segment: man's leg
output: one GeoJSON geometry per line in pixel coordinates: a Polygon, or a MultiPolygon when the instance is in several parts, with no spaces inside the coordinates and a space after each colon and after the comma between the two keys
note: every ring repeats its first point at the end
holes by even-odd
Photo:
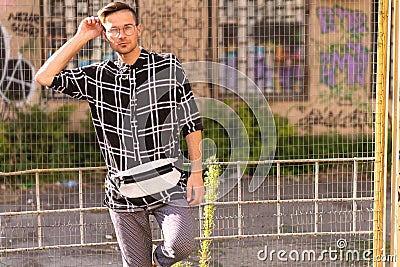
{"type": "Polygon", "coordinates": [[[183,199],[184,203],[178,203],[174,202],[155,209],[152,211],[163,232],[164,242],[155,249],[153,257],[158,266],[167,267],[188,257],[194,251],[194,221],[190,207],[188,205],[186,200],[183,199]]]}
{"type": "Polygon", "coordinates": [[[113,223],[119,246],[121,251],[124,267],[145,267],[152,266],[152,260],[151,256],[152,252],[152,237],[148,213],[143,211],[135,212],[117,212],[110,210],[110,216],[113,223]]]}

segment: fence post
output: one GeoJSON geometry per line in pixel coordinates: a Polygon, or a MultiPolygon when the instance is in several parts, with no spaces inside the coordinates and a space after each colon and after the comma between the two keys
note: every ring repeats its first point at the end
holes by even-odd
{"type": "Polygon", "coordinates": [[[37,230],[38,246],[39,248],[43,247],[43,242],[42,225],[41,212],[40,214],[41,208],[40,188],[40,177],[39,172],[35,172],[35,191],[36,199],[37,219],[37,230]]]}
{"type": "MultiPolygon", "coordinates": [[[[391,221],[390,219],[391,226],[390,255],[395,255],[396,258],[399,254],[400,255],[398,238],[400,237],[399,229],[400,225],[399,220],[399,186],[400,184],[399,177],[399,108],[399,67],[400,62],[399,58],[400,54],[399,39],[400,22],[399,17],[400,14],[398,1],[394,1],[393,7],[394,11],[393,22],[393,42],[394,46],[393,63],[393,92],[392,97],[393,101],[392,108],[392,157],[391,180],[391,221]]],[[[391,266],[396,266],[396,263],[390,262],[391,266]]],[[[400,261],[397,265],[397,267],[400,263],[400,261]]]]}
{"type": "MultiPolygon", "coordinates": [[[[248,46],[249,38],[247,38],[248,34],[248,4],[246,0],[239,0],[238,3],[238,61],[238,70],[244,73],[247,73],[248,61],[248,46]]],[[[242,78],[244,76],[239,76],[238,83],[238,89],[237,87],[239,93],[247,93],[248,83],[247,85],[247,80],[242,78]]]]}
{"type": "Polygon", "coordinates": [[[389,81],[388,76],[388,68],[390,53],[388,52],[390,39],[390,33],[389,29],[390,23],[390,15],[391,5],[390,0],[379,0],[379,7],[377,53],[377,66],[376,89],[376,105],[375,138],[375,154],[374,177],[374,203],[373,226],[373,243],[374,267],[383,266],[382,261],[376,261],[384,256],[385,240],[385,194],[387,170],[387,139],[388,133],[387,129],[388,123],[388,85],[389,81]]]}

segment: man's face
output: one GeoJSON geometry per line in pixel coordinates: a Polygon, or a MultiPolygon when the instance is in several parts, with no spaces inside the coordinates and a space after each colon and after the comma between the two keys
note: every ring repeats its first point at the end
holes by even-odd
{"type": "Polygon", "coordinates": [[[113,50],[122,55],[128,55],[131,53],[136,53],[140,51],[138,40],[140,36],[141,32],[141,25],[136,26],[136,22],[134,17],[132,13],[128,10],[121,10],[108,15],[105,19],[104,25],[105,29],[105,36],[110,45],[113,50]]]}

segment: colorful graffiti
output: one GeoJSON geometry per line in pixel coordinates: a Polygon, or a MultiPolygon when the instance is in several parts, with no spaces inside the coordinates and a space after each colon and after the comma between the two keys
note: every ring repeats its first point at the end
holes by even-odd
{"type": "MultiPolygon", "coordinates": [[[[304,81],[305,65],[303,61],[304,55],[303,56],[301,46],[298,46],[294,49],[285,49],[285,47],[271,43],[271,44],[262,45],[249,47],[248,70],[247,74],[249,78],[253,80],[262,91],[267,94],[278,94],[287,93],[300,94],[304,92],[304,81]]],[[[237,49],[231,49],[227,48],[221,59],[221,63],[237,69],[238,56],[237,55],[237,49]]],[[[232,73],[224,73],[223,79],[233,86],[237,83],[237,78],[234,76],[236,72],[232,70],[232,73]]]]}
{"type": "Polygon", "coordinates": [[[319,21],[321,34],[335,33],[341,36],[338,38],[333,38],[330,40],[341,40],[341,43],[326,43],[320,54],[320,82],[332,88],[343,85],[357,85],[364,86],[366,83],[367,68],[369,59],[369,49],[361,43],[361,38],[366,35],[368,18],[366,14],[358,10],[346,9],[335,5],[333,8],[323,7],[317,8],[317,14],[319,21]]]}
{"type": "Polygon", "coordinates": [[[349,43],[342,45],[331,45],[332,49],[328,52],[320,52],[320,75],[322,83],[329,86],[331,88],[335,87],[339,82],[338,75],[344,73],[345,82],[340,81],[341,84],[355,84],[364,85],[366,81],[365,77],[367,73],[368,61],[368,49],[359,43],[349,43]]]}
{"type": "Polygon", "coordinates": [[[10,40],[7,36],[5,28],[0,25],[1,30],[0,31],[0,98],[3,102],[8,103],[15,101],[25,101],[34,90],[35,86],[34,79],[34,68],[31,63],[23,59],[21,55],[16,58],[10,58],[10,44],[7,42],[10,40]]]}
{"type": "Polygon", "coordinates": [[[368,18],[364,13],[358,10],[353,10],[347,9],[337,6],[332,8],[326,7],[321,7],[317,9],[317,13],[319,18],[320,23],[321,33],[324,34],[337,31],[343,29],[348,33],[353,34],[351,35],[365,34],[367,30],[368,18]],[[337,27],[338,25],[339,22],[339,27],[337,27]]]}

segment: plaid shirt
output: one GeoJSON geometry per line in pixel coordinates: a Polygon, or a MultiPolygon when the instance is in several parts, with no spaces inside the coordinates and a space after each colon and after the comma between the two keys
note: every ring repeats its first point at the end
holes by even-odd
{"type": "Polygon", "coordinates": [[[120,61],[112,61],[108,60],[98,63],[74,69],[64,70],[55,77],[50,89],[63,93],[75,98],[88,101],[99,144],[108,169],[105,185],[105,205],[112,209],[133,210],[155,204],[165,202],[184,197],[186,185],[186,179],[183,173],[179,183],[174,187],[154,195],[137,198],[126,198],[119,193],[119,184],[112,177],[117,173],[147,162],[167,158],[182,158],[179,146],[179,137],[181,129],[184,136],[192,132],[202,129],[201,120],[190,85],[180,63],[174,55],[150,53],[142,49],[140,56],[132,66],[120,61]]]}

